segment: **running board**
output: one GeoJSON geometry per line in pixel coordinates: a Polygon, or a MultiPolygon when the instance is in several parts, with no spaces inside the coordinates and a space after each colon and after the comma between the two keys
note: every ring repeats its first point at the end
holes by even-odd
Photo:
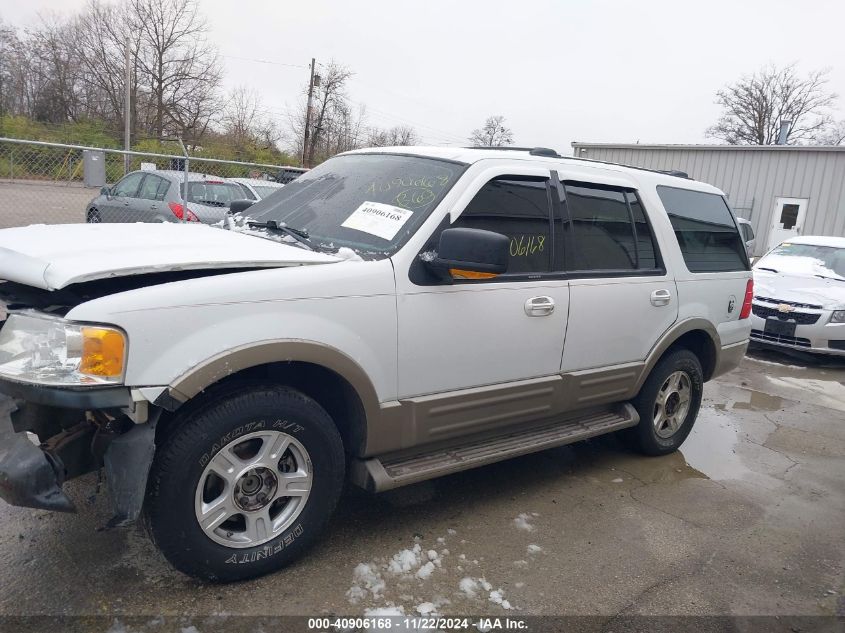
{"type": "Polygon", "coordinates": [[[570,418],[489,438],[471,440],[445,448],[430,448],[399,456],[385,456],[356,461],[352,465],[352,478],[354,483],[372,492],[379,492],[551,448],[573,443],[607,433],[634,426],[639,422],[639,416],[633,407],[627,403],[616,406],[612,409],[595,412],[576,418],[570,418]]]}

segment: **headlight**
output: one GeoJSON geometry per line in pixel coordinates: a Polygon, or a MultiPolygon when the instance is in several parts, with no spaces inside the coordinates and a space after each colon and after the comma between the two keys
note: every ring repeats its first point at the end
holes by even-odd
{"type": "Polygon", "coordinates": [[[845,323],[845,310],[839,310],[833,312],[831,316],[830,323],[845,323]]]}
{"type": "Polygon", "coordinates": [[[125,367],[126,337],[122,332],[111,327],[70,323],[62,319],[34,313],[23,312],[11,314],[0,331],[0,377],[46,385],[79,385],[118,384],[122,381],[125,367]]]}

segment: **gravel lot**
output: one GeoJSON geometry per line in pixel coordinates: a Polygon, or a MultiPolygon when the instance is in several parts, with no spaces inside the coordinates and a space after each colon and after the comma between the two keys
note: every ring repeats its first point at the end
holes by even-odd
{"type": "Polygon", "coordinates": [[[638,614],[828,616],[845,611],[845,458],[845,365],[811,366],[776,355],[756,353],[736,371],[708,384],[699,421],[681,452],[662,458],[645,458],[626,451],[611,437],[550,451],[376,496],[349,490],[324,540],[304,559],[275,575],[236,585],[202,585],[170,569],[138,527],[103,529],[109,517],[106,495],[90,496],[93,478],[68,484],[82,511],[75,516],[3,506],[0,519],[0,615],[100,615],[89,630],[205,631],[238,629],[236,615],[361,615],[369,608],[400,605],[409,615],[426,602],[443,614],[539,615],[593,615],[609,631],[618,617],[638,614]],[[393,555],[417,545],[435,552],[440,563],[427,578],[391,574],[385,567],[393,555]],[[359,563],[371,563],[386,585],[376,596],[352,576],[359,563]],[[508,611],[492,600],[477,578],[489,582],[513,608],[508,611]],[[463,578],[473,578],[479,588],[473,597],[460,588],[463,578]],[[154,615],[174,616],[180,626],[166,629],[154,615]]]}
{"type": "Polygon", "coordinates": [[[74,223],[84,222],[87,203],[99,193],[96,189],[85,188],[79,183],[49,183],[30,181],[18,181],[0,180],[0,228],[4,228],[42,223],[47,224],[74,223]]]}

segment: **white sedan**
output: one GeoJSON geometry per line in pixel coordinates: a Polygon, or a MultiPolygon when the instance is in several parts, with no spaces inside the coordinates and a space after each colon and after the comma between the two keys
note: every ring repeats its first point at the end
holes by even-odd
{"type": "Polygon", "coordinates": [[[824,354],[845,356],[845,238],[812,236],[789,238],[761,258],[753,267],[754,290],[751,339],[753,343],[780,348],[786,348],[824,354]]]}

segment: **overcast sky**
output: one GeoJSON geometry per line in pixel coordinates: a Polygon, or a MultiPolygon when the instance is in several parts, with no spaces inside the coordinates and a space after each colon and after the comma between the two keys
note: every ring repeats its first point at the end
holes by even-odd
{"type": "MultiPolygon", "coordinates": [[[[665,143],[706,143],[705,130],[719,115],[713,97],[720,86],[767,63],[782,65],[797,61],[801,70],[831,68],[829,87],[841,96],[837,118],[845,118],[845,2],[714,0],[706,2],[540,1],[380,0],[336,1],[199,0],[225,64],[225,86],[245,85],[258,92],[266,110],[286,122],[286,113],[299,102],[311,56],[324,63],[334,59],[355,71],[349,93],[354,102],[366,104],[369,123],[383,127],[411,123],[427,143],[459,144],[491,114],[504,114],[518,145],[552,147],[568,155],[571,141],[665,143]]],[[[0,19],[18,27],[36,24],[39,14],[74,12],[85,0],[0,0],[0,19]]]]}

